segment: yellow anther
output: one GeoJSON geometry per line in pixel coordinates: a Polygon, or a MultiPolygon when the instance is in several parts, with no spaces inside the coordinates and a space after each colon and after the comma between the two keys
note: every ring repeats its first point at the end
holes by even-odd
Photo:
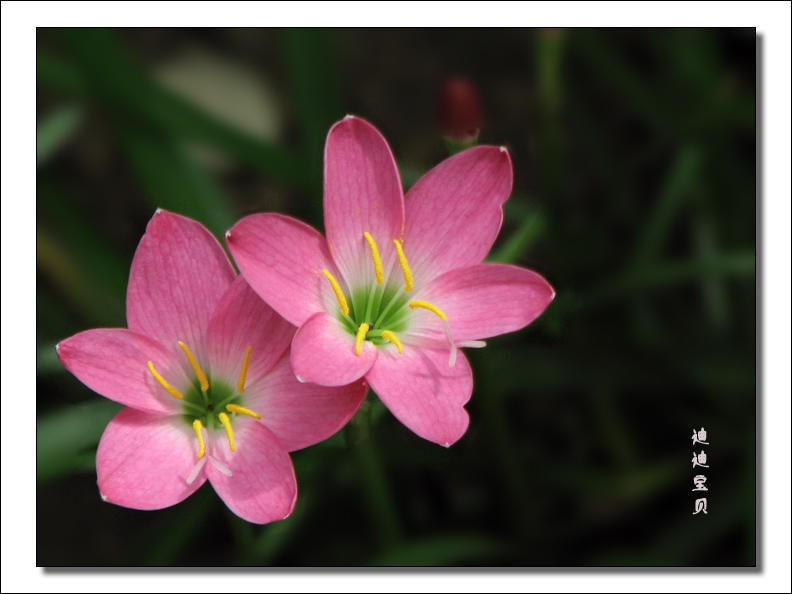
{"type": "Polygon", "coordinates": [[[405,284],[404,291],[411,291],[413,287],[413,277],[410,269],[400,241],[394,238],[394,243],[396,247],[400,264],[405,280],[405,284]]]}
{"type": "Polygon", "coordinates": [[[382,332],[382,338],[387,340],[391,342],[396,345],[399,354],[402,354],[403,350],[402,345],[400,341],[393,332],[387,330],[382,332]]]}
{"type": "Polygon", "coordinates": [[[408,303],[408,307],[411,309],[421,308],[426,309],[434,313],[443,320],[446,321],[448,320],[447,316],[436,306],[432,304],[425,301],[413,300],[408,303]]]}
{"type": "Polygon", "coordinates": [[[326,276],[330,283],[340,306],[343,315],[349,315],[349,307],[347,303],[346,299],[338,283],[331,273],[323,268],[322,273],[326,276]]]}
{"type": "Polygon", "coordinates": [[[218,416],[219,420],[224,427],[227,434],[231,451],[235,451],[234,436],[232,427],[230,419],[225,412],[221,412],[218,416]]]}
{"type": "Polygon", "coordinates": [[[243,394],[245,390],[245,384],[249,361],[252,345],[247,347],[244,357],[241,371],[240,376],[238,382],[238,391],[243,394]]]}
{"type": "Polygon", "coordinates": [[[199,419],[195,419],[193,423],[193,428],[196,434],[198,440],[199,448],[197,458],[200,459],[204,456],[205,450],[205,446],[202,433],[203,424],[199,419]]]}
{"type": "Polygon", "coordinates": [[[165,390],[169,392],[172,396],[180,400],[183,399],[183,395],[175,388],[172,386],[155,370],[151,361],[148,361],[148,367],[150,371],[155,378],[165,390]]]}
{"type": "Polygon", "coordinates": [[[205,392],[209,389],[209,385],[207,377],[188,347],[181,341],[178,341],[178,345],[183,349],[187,357],[201,384],[201,390],[205,392]]]}
{"type": "Polygon", "coordinates": [[[384,281],[384,275],[381,261],[376,244],[372,236],[368,232],[364,232],[364,236],[370,247],[374,264],[377,283],[380,284],[384,281]]]}
{"type": "Polygon", "coordinates": [[[370,328],[369,324],[364,322],[359,326],[356,337],[355,350],[357,356],[359,356],[361,351],[361,344],[370,328]]]}
{"type": "Polygon", "coordinates": [[[241,414],[249,416],[260,420],[261,416],[253,411],[235,404],[227,404],[226,408],[229,412],[241,414]]]}

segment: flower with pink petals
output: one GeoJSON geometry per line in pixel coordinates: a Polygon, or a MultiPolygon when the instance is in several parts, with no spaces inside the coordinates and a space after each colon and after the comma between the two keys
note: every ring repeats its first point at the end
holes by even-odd
{"type": "Polygon", "coordinates": [[[103,499],[130,508],[152,510],[175,505],[195,491],[208,479],[231,511],[250,522],[265,523],[286,518],[294,508],[298,489],[289,453],[330,437],[350,419],[365,397],[366,387],[362,380],[343,387],[330,388],[296,382],[289,364],[289,345],[296,329],[265,304],[235,272],[220,244],[203,226],[191,219],[159,210],[150,222],[133,258],[127,296],[127,328],[92,329],[58,343],[58,356],[67,369],[94,391],[127,406],[108,424],[99,444],[96,460],[99,490],[103,499]]]}
{"type": "Polygon", "coordinates": [[[502,222],[502,206],[511,192],[512,170],[509,155],[503,147],[477,146],[449,158],[430,171],[404,196],[396,163],[384,138],[373,126],[359,118],[349,117],[333,125],[326,140],[324,171],[324,206],[327,240],[313,228],[287,216],[271,213],[251,215],[239,221],[226,235],[227,245],[251,287],[287,320],[299,328],[292,343],[291,364],[299,380],[337,387],[364,377],[393,414],[420,437],[447,446],[459,440],[470,422],[464,406],[472,394],[472,373],[466,357],[457,348],[485,346],[481,339],[520,329],[538,317],[554,297],[554,291],[540,274],[516,266],[481,263],[495,241],[502,222]]]}

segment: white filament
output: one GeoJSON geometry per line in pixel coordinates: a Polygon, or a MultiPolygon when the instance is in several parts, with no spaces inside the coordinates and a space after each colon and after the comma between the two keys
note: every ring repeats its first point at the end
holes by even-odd
{"type": "Polygon", "coordinates": [[[220,472],[229,477],[233,476],[231,470],[214,457],[206,455],[212,463],[220,472]]]}
{"type": "Polygon", "coordinates": [[[188,485],[191,485],[195,480],[206,462],[207,458],[206,456],[200,458],[193,468],[189,476],[186,481],[188,485]]]}

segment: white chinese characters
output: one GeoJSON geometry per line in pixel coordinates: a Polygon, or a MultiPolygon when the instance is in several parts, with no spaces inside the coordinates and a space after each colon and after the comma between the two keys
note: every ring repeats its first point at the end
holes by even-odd
{"type": "MultiPolygon", "coordinates": [[[[695,468],[698,466],[705,468],[710,468],[707,464],[707,456],[703,448],[699,454],[693,452],[692,467],[695,468]]],[[[708,445],[706,431],[703,427],[699,430],[693,429],[692,440],[693,446],[697,443],[708,445]]],[[[705,484],[707,477],[702,474],[698,474],[693,478],[694,488],[690,491],[709,491],[705,484]]],[[[707,498],[700,498],[695,500],[693,516],[702,512],[707,515],[707,498]]]]}

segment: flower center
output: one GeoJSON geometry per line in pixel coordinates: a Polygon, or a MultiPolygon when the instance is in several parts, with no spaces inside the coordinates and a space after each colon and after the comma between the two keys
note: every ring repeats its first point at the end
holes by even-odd
{"type": "Polygon", "coordinates": [[[386,282],[384,269],[376,241],[369,232],[365,232],[362,237],[368,245],[374,268],[376,282],[366,286],[355,288],[349,291],[349,299],[339,283],[327,269],[321,270],[330,283],[340,308],[339,319],[350,334],[355,335],[355,353],[360,356],[362,341],[368,341],[378,346],[391,343],[396,346],[399,354],[403,353],[403,346],[397,334],[408,330],[411,309],[425,309],[435,314],[440,320],[450,348],[449,366],[453,366],[456,359],[456,344],[453,339],[447,316],[436,306],[428,302],[419,300],[410,300],[408,293],[414,289],[413,277],[400,240],[393,239],[405,285],[401,287],[390,279],[386,282]]]}
{"type": "Polygon", "coordinates": [[[198,463],[188,479],[188,485],[195,479],[208,458],[220,471],[229,476],[231,471],[217,459],[207,453],[207,443],[216,431],[222,428],[225,432],[231,452],[236,451],[232,421],[239,414],[261,419],[259,414],[240,405],[245,389],[247,373],[252,346],[248,346],[243,356],[239,378],[235,387],[219,380],[210,380],[187,345],[179,340],[178,345],[182,348],[195,374],[194,379],[181,391],[169,383],[154,367],[152,362],[148,360],[148,369],[160,385],[172,396],[180,401],[184,411],[182,415],[190,424],[196,434],[198,463]]]}

